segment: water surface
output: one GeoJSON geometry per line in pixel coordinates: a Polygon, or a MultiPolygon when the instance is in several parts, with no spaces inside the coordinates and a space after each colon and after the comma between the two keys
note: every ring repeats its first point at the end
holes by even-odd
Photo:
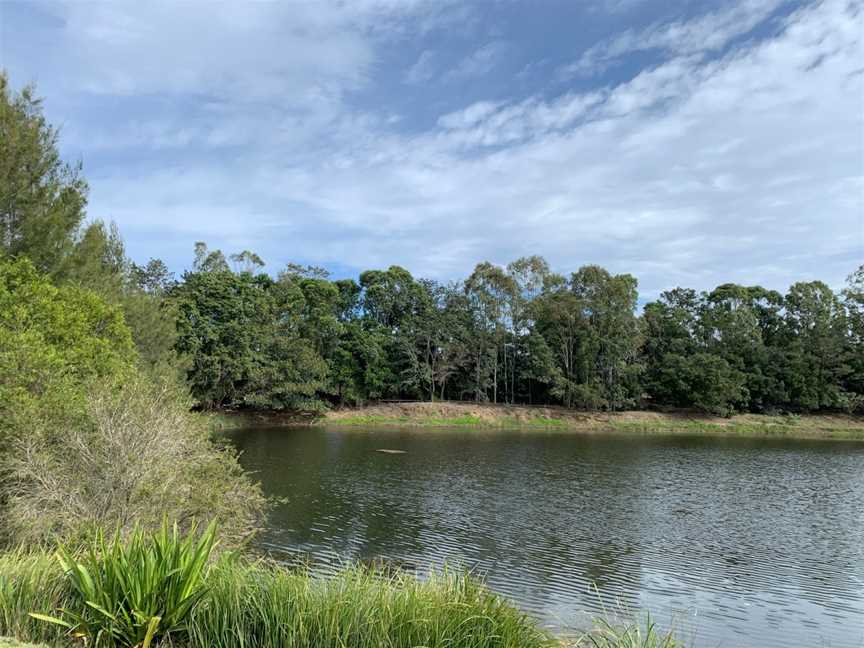
{"type": "Polygon", "coordinates": [[[483,576],[489,584],[558,632],[585,625],[592,614],[623,608],[634,614],[647,609],[662,625],[674,625],[691,646],[731,648],[864,647],[864,443],[685,437],[621,437],[560,432],[430,429],[256,428],[232,434],[246,467],[256,472],[267,494],[288,499],[274,510],[260,546],[284,559],[307,558],[325,572],[343,561],[383,559],[422,572],[445,563],[462,565],[483,576]],[[405,454],[381,453],[380,449],[402,450],[405,454]]]}

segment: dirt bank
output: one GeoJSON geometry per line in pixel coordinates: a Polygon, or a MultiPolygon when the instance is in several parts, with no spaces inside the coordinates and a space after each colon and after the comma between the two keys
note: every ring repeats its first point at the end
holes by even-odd
{"type": "Polygon", "coordinates": [[[805,438],[827,438],[864,439],[864,417],[844,415],[788,415],[774,416],[747,414],[727,418],[707,416],[696,412],[664,412],[642,411],[608,413],[604,412],[583,412],[554,407],[535,407],[445,402],[424,403],[407,402],[377,404],[358,409],[332,410],[316,420],[318,424],[337,425],[400,425],[417,426],[540,427],[574,429],[588,431],[617,431],[633,433],[698,433],[727,435],[790,436],[805,438]]]}

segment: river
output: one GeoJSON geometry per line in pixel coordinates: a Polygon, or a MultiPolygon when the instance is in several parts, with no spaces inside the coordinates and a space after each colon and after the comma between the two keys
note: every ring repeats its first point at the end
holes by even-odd
{"type": "Polygon", "coordinates": [[[592,615],[640,616],[648,611],[662,627],[672,627],[693,648],[864,647],[864,443],[724,438],[647,436],[635,437],[561,432],[454,429],[306,428],[243,429],[231,435],[245,467],[255,473],[268,495],[287,498],[272,511],[267,528],[258,540],[261,548],[284,560],[307,560],[324,573],[349,560],[381,560],[422,573],[446,563],[469,569],[553,630],[562,634],[587,625],[592,615]]]}

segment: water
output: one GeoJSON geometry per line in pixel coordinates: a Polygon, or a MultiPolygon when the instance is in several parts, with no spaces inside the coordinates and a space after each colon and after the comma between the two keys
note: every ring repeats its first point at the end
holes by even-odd
{"type": "Polygon", "coordinates": [[[662,437],[641,438],[530,431],[281,428],[244,430],[233,435],[246,467],[256,472],[267,494],[289,498],[273,511],[260,547],[285,559],[307,558],[324,572],[347,560],[383,559],[422,573],[431,567],[457,563],[483,576],[488,584],[558,632],[586,626],[591,615],[603,611],[650,612],[662,626],[672,626],[695,648],[864,647],[864,443],[662,437]],[[404,454],[380,453],[379,449],[404,450],[404,454]]]}

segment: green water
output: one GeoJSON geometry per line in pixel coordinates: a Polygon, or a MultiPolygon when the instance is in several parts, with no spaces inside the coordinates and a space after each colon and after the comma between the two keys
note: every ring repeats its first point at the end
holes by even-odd
{"type": "Polygon", "coordinates": [[[623,608],[632,614],[649,609],[662,625],[673,625],[694,645],[757,648],[804,646],[864,647],[864,444],[780,440],[602,436],[560,432],[451,429],[257,428],[231,434],[246,467],[255,472],[268,494],[288,498],[272,514],[259,546],[284,560],[310,560],[317,570],[329,571],[345,560],[384,560],[419,573],[446,563],[465,566],[558,632],[585,626],[591,615],[623,608]]]}

